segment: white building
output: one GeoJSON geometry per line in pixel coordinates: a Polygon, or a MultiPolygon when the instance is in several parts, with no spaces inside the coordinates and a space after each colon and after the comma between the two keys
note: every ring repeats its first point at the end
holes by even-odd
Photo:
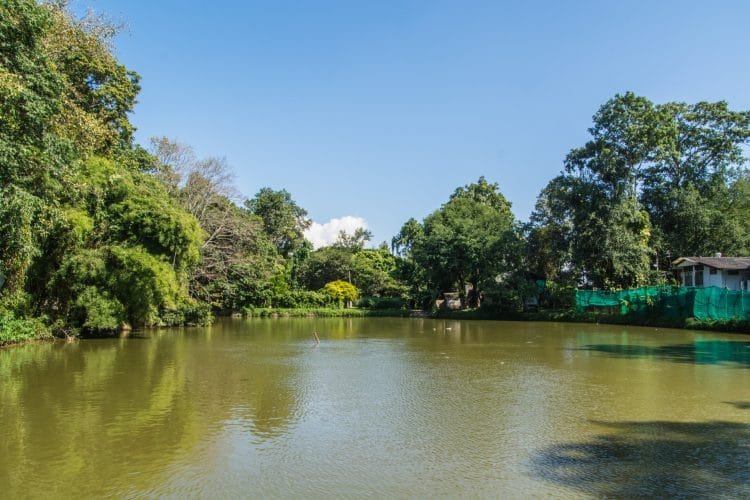
{"type": "Polygon", "coordinates": [[[713,286],[733,290],[750,290],[750,257],[724,257],[717,253],[714,257],[681,257],[675,260],[672,264],[682,286],[709,287],[713,286]]]}

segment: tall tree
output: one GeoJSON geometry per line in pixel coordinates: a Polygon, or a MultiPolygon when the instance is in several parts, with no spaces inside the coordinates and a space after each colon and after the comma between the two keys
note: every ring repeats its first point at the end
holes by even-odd
{"type": "Polygon", "coordinates": [[[353,253],[351,249],[341,247],[327,246],[314,251],[310,253],[309,257],[302,262],[299,269],[298,278],[301,285],[311,290],[319,290],[327,283],[333,281],[342,280],[349,281],[353,270],[352,259],[353,253]]]}
{"type": "Polygon", "coordinates": [[[126,321],[134,323],[159,323],[183,306],[191,306],[186,293],[186,273],[198,260],[202,233],[195,219],[172,201],[161,185],[142,172],[142,166],[153,160],[132,142],[134,128],[128,118],[139,90],[138,76],[118,62],[112,52],[111,41],[118,28],[95,15],[79,19],[71,14],[65,1],[38,3],[32,0],[12,0],[0,3],[0,215],[0,272],[8,277],[0,293],[0,307],[20,315],[45,314],[52,319],[61,319],[71,326],[93,329],[111,329],[126,321]]]}
{"type": "Polygon", "coordinates": [[[237,206],[234,201],[238,196],[233,184],[233,172],[224,158],[197,159],[191,147],[164,137],[156,137],[151,140],[152,151],[157,160],[150,172],[163,183],[184,209],[195,217],[205,232],[205,239],[201,247],[201,262],[192,269],[190,284],[191,295],[210,304],[218,310],[238,310],[244,305],[266,303],[272,287],[271,281],[278,274],[281,261],[274,246],[265,233],[263,222],[259,217],[237,206]]]}
{"type": "Polygon", "coordinates": [[[652,153],[650,162],[643,172],[642,203],[650,214],[654,226],[655,248],[660,254],[683,255],[704,255],[718,252],[736,254],[748,248],[750,236],[744,229],[749,212],[742,213],[729,203],[736,198],[735,189],[746,171],[743,147],[750,141],[750,112],[731,111],[725,101],[692,104],[671,103],[655,106],[660,118],[652,122],[658,142],[652,153]]]}
{"type": "Polygon", "coordinates": [[[337,239],[333,244],[333,246],[356,250],[361,249],[372,239],[372,232],[362,227],[358,227],[350,234],[343,230],[340,231],[337,239]]]}
{"type": "Polygon", "coordinates": [[[290,193],[285,190],[275,191],[270,188],[263,188],[251,199],[246,201],[245,206],[249,211],[262,219],[265,232],[274,243],[279,251],[286,258],[293,252],[304,245],[304,231],[310,226],[311,222],[307,215],[307,211],[295,203],[290,193]]]}
{"type": "Polygon", "coordinates": [[[549,182],[539,195],[529,223],[526,228],[527,254],[529,269],[532,273],[555,281],[566,275],[576,281],[577,277],[573,274],[575,270],[572,264],[572,235],[574,219],[570,202],[570,180],[564,176],[558,176],[549,182]]]}
{"type": "Polygon", "coordinates": [[[466,302],[465,292],[467,283],[472,284],[474,292],[469,299],[468,305],[479,306],[480,292],[485,285],[510,269],[514,253],[518,252],[519,231],[509,203],[500,192],[497,184],[490,184],[482,176],[477,182],[457,189],[442,207],[425,218],[420,228],[413,220],[408,221],[394,240],[394,246],[398,247],[418,265],[433,290],[446,291],[457,285],[462,301],[466,302]]]}
{"type": "Polygon", "coordinates": [[[630,92],[615,97],[603,105],[594,116],[594,124],[589,130],[593,138],[582,147],[572,150],[566,158],[565,169],[568,176],[568,203],[573,223],[572,253],[581,273],[594,286],[614,287],[627,287],[645,284],[649,278],[651,251],[649,247],[650,222],[638,199],[639,185],[644,170],[651,159],[658,139],[654,125],[658,119],[658,114],[651,102],[630,92]]]}
{"type": "Polygon", "coordinates": [[[655,105],[648,99],[629,93],[614,96],[594,116],[590,139],[583,147],[574,149],[567,156],[563,175],[552,181],[542,194],[532,219],[529,249],[539,267],[545,267],[546,275],[553,278],[564,265],[595,286],[626,287],[644,284],[655,278],[650,270],[651,262],[669,263],[669,256],[706,254],[718,251],[736,253],[748,248],[750,239],[745,221],[750,215],[742,201],[744,166],[743,147],[750,138],[750,113],[730,111],[725,102],[688,104],[670,103],[655,105]],[[570,264],[563,263],[569,251],[570,264]]]}

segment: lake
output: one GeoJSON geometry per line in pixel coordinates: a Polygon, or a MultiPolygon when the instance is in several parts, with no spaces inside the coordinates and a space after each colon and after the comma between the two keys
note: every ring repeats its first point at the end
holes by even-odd
{"type": "Polygon", "coordinates": [[[0,497],[254,497],[613,496],[750,496],[750,336],[602,325],[379,318],[336,319],[220,319],[214,326],[135,333],[126,338],[22,346],[0,350],[0,497]]]}

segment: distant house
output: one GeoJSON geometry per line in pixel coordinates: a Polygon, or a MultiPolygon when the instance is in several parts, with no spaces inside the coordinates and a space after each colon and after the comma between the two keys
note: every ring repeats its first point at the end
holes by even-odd
{"type": "Polygon", "coordinates": [[[719,253],[712,257],[681,257],[672,262],[673,268],[682,286],[707,287],[713,286],[733,290],[750,290],[750,257],[724,257],[719,253]]]}
{"type": "Polygon", "coordinates": [[[444,292],[441,297],[436,302],[436,306],[441,309],[460,310],[462,307],[462,305],[459,292],[444,292]]]}

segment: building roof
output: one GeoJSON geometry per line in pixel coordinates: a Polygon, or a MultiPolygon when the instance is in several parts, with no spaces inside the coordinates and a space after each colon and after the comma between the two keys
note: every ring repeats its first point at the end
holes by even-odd
{"type": "Polygon", "coordinates": [[[706,265],[717,269],[732,270],[744,270],[750,268],[750,257],[704,257],[693,256],[689,257],[681,257],[672,262],[673,266],[678,267],[682,267],[696,265],[706,265]]]}

